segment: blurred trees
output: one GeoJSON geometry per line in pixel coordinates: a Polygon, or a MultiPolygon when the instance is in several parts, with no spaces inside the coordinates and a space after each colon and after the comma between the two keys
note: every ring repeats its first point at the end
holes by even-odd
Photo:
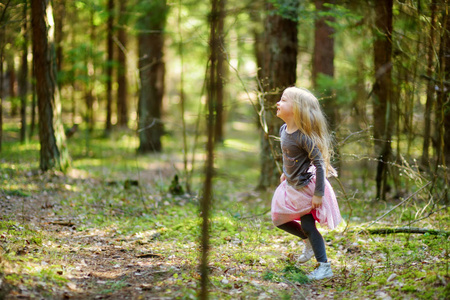
{"type": "MultiPolygon", "coordinates": [[[[218,2],[220,48],[215,77],[218,78],[215,135],[216,141],[227,141],[226,125],[237,121],[262,118],[261,157],[259,187],[265,188],[278,183],[278,143],[274,139],[282,122],[275,117],[275,104],[284,88],[291,85],[303,86],[312,90],[321,100],[335,135],[337,145],[342,148],[358,139],[360,148],[355,154],[372,173],[368,173],[377,198],[384,199],[390,190],[390,196],[399,196],[410,188],[402,175],[406,169],[448,180],[449,124],[448,0],[427,2],[415,0],[352,1],[316,0],[303,1],[291,0],[244,1],[228,0],[218,2]],[[250,99],[258,114],[251,112],[250,99]],[[242,91],[250,91],[246,97],[242,91]]],[[[25,143],[26,129],[33,139],[35,84],[40,93],[60,94],[65,127],[72,127],[76,122],[86,133],[86,155],[89,147],[89,135],[97,128],[113,131],[118,127],[135,130],[140,142],[138,152],[163,151],[163,135],[181,129],[190,136],[200,133],[200,141],[204,141],[205,126],[198,113],[204,111],[206,88],[204,80],[208,63],[209,5],[191,0],[183,0],[176,4],[164,1],[60,0],[52,1],[54,9],[54,55],[52,84],[43,89],[43,71],[31,68],[41,46],[31,49],[30,5],[33,1],[9,0],[0,3],[0,113],[0,139],[3,127],[1,116],[12,113],[21,107],[21,138],[25,143]],[[175,108],[181,101],[183,106],[182,112],[175,108]],[[179,125],[179,120],[186,120],[186,126],[179,125]]],[[[39,103],[39,123],[45,123],[50,115],[41,115],[44,103],[39,103]]],[[[343,173],[348,167],[347,157],[339,156],[343,173]]]]}

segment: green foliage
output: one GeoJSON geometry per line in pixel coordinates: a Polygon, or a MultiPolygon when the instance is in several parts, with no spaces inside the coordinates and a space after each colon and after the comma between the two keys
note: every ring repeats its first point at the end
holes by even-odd
{"type": "Polygon", "coordinates": [[[165,0],[147,1],[143,0],[139,2],[134,6],[135,12],[138,16],[136,24],[137,30],[140,31],[145,32],[149,30],[163,30],[165,26],[166,21],[169,8],[165,0]]]}
{"type": "Polygon", "coordinates": [[[307,283],[310,281],[303,270],[299,268],[294,265],[287,265],[282,272],[286,275],[284,275],[288,280],[302,284],[307,283]]]}
{"type": "Polygon", "coordinates": [[[340,4],[324,3],[325,10],[320,11],[317,15],[318,17],[333,18],[334,21],[327,20],[325,21],[327,25],[333,28],[337,31],[341,31],[349,29],[353,27],[363,19],[363,16],[355,10],[352,10],[340,4]]]}
{"type": "Polygon", "coordinates": [[[344,78],[345,77],[339,78],[331,77],[331,76],[319,73],[317,79],[317,94],[320,100],[321,94],[325,97],[330,97],[330,95],[336,99],[336,104],[340,107],[345,106],[349,106],[354,101],[356,94],[354,87],[353,89],[355,83],[354,79],[344,78]]]}
{"type": "Polygon", "coordinates": [[[293,20],[291,21],[297,22],[299,18],[300,14],[299,12],[300,4],[301,1],[297,0],[270,0],[275,9],[274,10],[269,12],[269,14],[276,15],[278,15],[286,19],[293,20]]]}

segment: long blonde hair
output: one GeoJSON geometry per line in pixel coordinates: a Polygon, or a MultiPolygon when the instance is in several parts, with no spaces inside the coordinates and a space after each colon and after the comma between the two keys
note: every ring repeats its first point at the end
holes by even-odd
{"type": "Polygon", "coordinates": [[[310,155],[316,145],[321,153],[325,164],[326,176],[337,176],[337,171],[331,166],[330,159],[333,154],[332,139],[328,129],[327,121],[317,98],[309,91],[307,89],[294,87],[289,87],[284,90],[283,95],[292,100],[293,106],[293,115],[295,124],[299,130],[310,138],[313,144],[310,150],[310,155]]]}

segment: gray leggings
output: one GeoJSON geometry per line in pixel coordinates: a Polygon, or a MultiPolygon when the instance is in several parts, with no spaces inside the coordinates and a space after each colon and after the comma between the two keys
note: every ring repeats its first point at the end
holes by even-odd
{"type": "Polygon", "coordinates": [[[325,248],[325,244],[322,236],[317,229],[315,224],[315,220],[312,214],[308,214],[301,217],[301,224],[295,221],[291,221],[278,226],[277,227],[285,231],[301,238],[305,239],[309,238],[317,261],[320,262],[327,262],[327,257],[325,248]]]}

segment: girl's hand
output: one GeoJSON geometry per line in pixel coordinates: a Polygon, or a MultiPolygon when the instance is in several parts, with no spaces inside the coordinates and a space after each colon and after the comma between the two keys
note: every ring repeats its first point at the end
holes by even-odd
{"type": "Polygon", "coordinates": [[[320,208],[322,205],[322,197],[320,196],[313,196],[312,201],[312,208],[315,209],[320,208]]]}
{"type": "Polygon", "coordinates": [[[284,181],[286,178],[285,179],[285,175],[283,172],[282,175],[280,177],[280,183],[284,181]]]}

